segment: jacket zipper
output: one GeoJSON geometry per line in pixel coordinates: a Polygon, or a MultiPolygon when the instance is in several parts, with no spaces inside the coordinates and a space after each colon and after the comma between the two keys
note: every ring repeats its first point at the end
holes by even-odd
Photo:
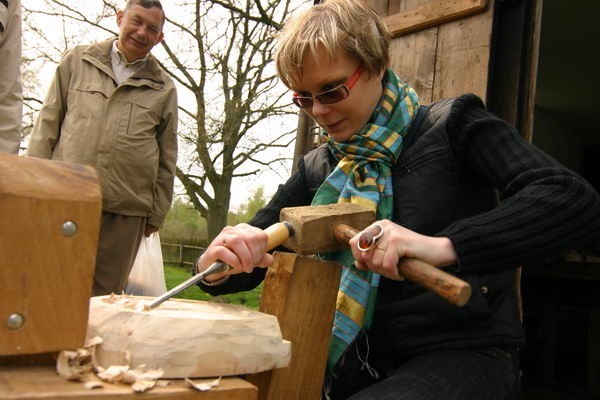
{"type": "Polygon", "coordinates": [[[437,159],[441,158],[442,155],[446,153],[445,149],[434,149],[436,150],[431,150],[424,153],[404,164],[399,167],[400,175],[409,174],[420,167],[429,163],[437,159]]]}

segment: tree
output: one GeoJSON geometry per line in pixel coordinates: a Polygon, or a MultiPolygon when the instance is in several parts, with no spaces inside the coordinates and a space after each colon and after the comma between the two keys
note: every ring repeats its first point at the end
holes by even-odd
{"type": "MultiPolygon", "coordinates": [[[[181,0],[174,4],[163,3],[168,18],[162,48],[154,52],[162,66],[177,82],[180,107],[180,153],[177,170],[177,176],[190,202],[206,221],[209,239],[213,238],[227,222],[233,180],[239,177],[255,175],[267,168],[287,174],[296,121],[295,111],[284,97],[287,91],[278,83],[272,64],[274,35],[292,10],[292,0],[181,0]]],[[[94,32],[95,40],[117,35],[117,28],[114,19],[117,8],[115,0],[104,0],[93,5],[88,2],[67,2],[63,0],[42,0],[31,6],[24,5],[24,31],[41,45],[32,49],[41,59],[56,63],[60,54],[73,45],[90,42],[90,32],[94,32]],[[41,15],[57,22],[41,24],[35,22],[41,15]]]]}
{"type": "Polygon", "coordinates": [[[257,212],[266,205],[267,200],[265,196],[264,189],[262,186],[259,186],[251,195],[247,202],[241,205],[237,213],[230,213],[228,220],[229,225],[235,225],[239,223],[245,223],[252,219],[257,212]]]}
{"type": "Polygon", "coordinates": [[[202,219],[198,211],[194,209],[191,204],[176,196],[163,224],[160,229],[161,238],[175,239],[179,239],[198,241],[207,239],[206,221],[202,219]]]}

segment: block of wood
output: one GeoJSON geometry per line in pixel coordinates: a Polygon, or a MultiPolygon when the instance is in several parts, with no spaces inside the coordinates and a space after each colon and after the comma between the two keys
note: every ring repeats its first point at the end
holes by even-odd
{"type": "Polygon", "coordinates": [[[87,338],[100,336],[104,341],[96,347],[96,359],[98,364],[105,368],[111,365],[128,365],[135,367],[142,365],[151,369],[163,369],[165,378],[229,376],[263,371],[287,366],[291,355],[291,343],[283,339],[276,317],[240,306],[191,300],[171,299],[151,310],[144,306],[155,298],[150,297],[118,295],[91,297],[87,338]]]}
{"type": "Polygon", "coordinates": [[[82,346],[85,340],[89,298],[91,294],[101,215],[101,191],[96,172],[92,167],[71,163],[0,153],[0,209],[4,218],[0,218],[0,281],[2,285],[0,296],[0,356],[18,356],[50,352],[82,346]]]}

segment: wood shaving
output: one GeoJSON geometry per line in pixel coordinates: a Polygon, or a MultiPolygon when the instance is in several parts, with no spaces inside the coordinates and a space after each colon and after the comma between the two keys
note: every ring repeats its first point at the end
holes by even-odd
{"type": "Polygon", "coordinates": [[[113,365],[97,373],[98,378],[105,381],[112,383],[133,383],[125,379],[125,375],[129,369],[129,366],[123,365],[113,365]]]}
{"type": "Polygon", "coordinates": [[[97,380],[91,380],[84,383],[84,387],[89,390],[99,388],[103,388],[104,386],[102,382],[97,380]]]}
{"type": "Polygon", "coordinates": [[[67,380],[76,381],[82,381],[86,376],[92,372],[91,357],[90,351],[86,349],[79,349],[75,351],[63,351],[59,354],[56,365],[58,374],[67,380]]]}
{"type": "Polygon", "coordinates": [[[141,393],[149,390],[155,387],[156,383],[156,381],[150,380],[141,380],[134,382],[131,387],[133,391],[137,393],[141,393]]]}
{"type": "Polygon", "coordinates": [[[129,309],[133,309],[137,311],[150,311],[151,309],[150,304],[145,301],[135,298],[137,296],[131,296],[124,293],[120,295],[114,294],[116,293],[111,293],[111,295],[106,297],[102,301],[109,304],[116,304],[129,309]]]}
{"type": "MultiPolygon", "coordinates": [[[[145,370],[145,366],[141,365],[134,369],[130,369],[130,356],[128,352],[124,355],[125,365],[113,365],[106,368],[99,367],[95,359],[95,352],[96,346],[100,345],[103,341],[102,337],[97,336],[86,341],[85,348],[72,351],[68,350],[60,351],[57,362],[57,371],[59,375],[68,380],[84,382],[84,386],[89,390],[103,387],[103,381],[115,384],[126,384],[131,386],[133,392],[139,393],[147,391],[157,386],[167,386],[168,382],[157,385],[157,381],[163,376],[164,372],[159,369],[155,369],[145,370]]],[[[117,303],[124,299],[117,299],[117,303]]]]}
{"type": "Polygon", "coordinates": [[[138,311],[150,311],[151,309],[150,304],[144,301],[140,301],[136,303],[135,309],[138,311]]]}
{"type": "Polygon", "coordinates": [[[197,390],[202,392],[210,390],[214,387],[215,387],[219,386],[221,379],[221,377],[209,382],[196,383],[189,379],[190,378],[185,378],[185,382],[191,387],[197,390]]]}
{"type": "Polygon", "coordinates": [[[102,337],[98,336],[94,336],[94,337],[87,340],[84,345],[84,348],[88,348],[86,349],[92,348],[102,343],[103,341],[102,337]]]}

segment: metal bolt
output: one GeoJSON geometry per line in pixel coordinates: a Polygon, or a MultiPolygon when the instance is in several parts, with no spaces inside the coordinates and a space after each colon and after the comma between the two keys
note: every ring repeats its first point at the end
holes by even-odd
{"type": "Polygon", "coordinates": [[[64,236],[70,237],[74,235],[77,231],[77,226],[74,222],[70,221],[67,221],[63,223],[61,227],[61,231],[64,236]]]}
{"type": "Polygon", "coordinates": [[[22,327],[25,321],[25,319],[23,315],[16,313],[12,313],[8,318],[6,322],[6,327],[11,330],[16,330],[22,327]]]}

